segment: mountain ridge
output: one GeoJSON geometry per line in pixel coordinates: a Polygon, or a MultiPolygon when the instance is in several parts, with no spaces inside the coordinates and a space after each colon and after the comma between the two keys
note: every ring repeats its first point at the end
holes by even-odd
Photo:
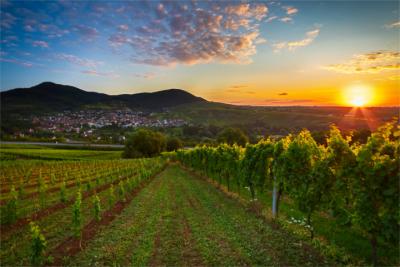
{"type": "Polygon", "coordinates": [[[132,94],[109,95],[107,94],[87,91],[73,86],[59,84],[51,82],[44,82],[28,88],[16,88],[0,92],[1,104],[1,109],[2,113],[17,113],[21,114],[32,113],[43,113],[77,109],[90,107],[109,108],[127,107],[132,109],[147,110],[160,110],[181,105],[198,102],[207,102],[207,100],[196,96],[182,89],[171,88],[154,92],[147,92],[132,94]]]}

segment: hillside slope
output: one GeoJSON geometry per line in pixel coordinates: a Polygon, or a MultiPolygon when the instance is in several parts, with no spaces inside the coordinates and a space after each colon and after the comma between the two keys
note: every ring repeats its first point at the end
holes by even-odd
{"type": "Polygon", "coordinates": [[[9,113],[25,115],[26,114],[36,114],[69,110],[98,107],[104,108],[115,107],[128,107],[133,109],[156,110],[160,110],[164,108],[177,106],[179,105],[198,102],[205,102],[206,100],[195,96],[181,89],[171,89],[150,93],[128,94],[114,96],[95,92],[89,92],[72,86],[57,84],[50,82],[45,82],[29,88],[20,88],[14,89],[0,93],[2,115],[9,115],[9,113]]]}

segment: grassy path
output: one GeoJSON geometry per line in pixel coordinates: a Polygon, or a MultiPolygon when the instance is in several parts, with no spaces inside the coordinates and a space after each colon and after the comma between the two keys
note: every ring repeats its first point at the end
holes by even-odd
{"type": "Polygon", "coordinates": [[[197,179],[176,165],[172,165],[159,175],[146,187],[139,194],[111,224],[101,229],[94,239],[88,244],[85,249],[72,258],[68,260],[67,264],[77,266],[111,265],[116,266],[219,266],[290,265],[295,266],[328,264],[315,251],[292,236],[280,230],[276,230],[232,199],[228,197],[203,180],[197,179]]]}

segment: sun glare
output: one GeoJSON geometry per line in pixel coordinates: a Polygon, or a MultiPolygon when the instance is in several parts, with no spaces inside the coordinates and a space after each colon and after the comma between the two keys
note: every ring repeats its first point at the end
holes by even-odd
{"type": "Polygon", "coordinates": [[[353,85],[345,89],[343,93],[343,101],[346,105],[350,105],[354,107],[362,107],[371,103],[373,99],[373,91],[369,86],[357,84],[358,85],[353,85]]]}

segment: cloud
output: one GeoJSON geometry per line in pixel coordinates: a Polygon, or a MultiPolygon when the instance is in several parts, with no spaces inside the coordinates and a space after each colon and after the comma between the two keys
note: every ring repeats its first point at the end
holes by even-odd
{"type": "Polygon", "coordinates": [[[95,68],[103,64],[103,62],[93,60],[82,58],[79,57],[74,55],[68,54],[57,54],[54,56],[58,59],[69,62],[69,63],[77,65],[86,67],[95,68]]]}
{"type": "Polygon", "coordinates": [[[298,11],[298,9],[290,6],[283,6],[285,7],[281,7],[284,8],[286,10],[286,14],[288,15],[292,15],[297,13],[298,11]]]}
{"type": "Polygon", "coordinates": [[[397,22],[394,22],[390,24],[385,25],[385,28],[399,28],[400,26],[400,21],[395,21],[397,22]]]}
{"type": "Polygon", "coordinates": [[[229,15],[234,15],[240,17],[253,17],[260,21],[261,20],[267,15],[268,9],[266,5],[262,4],[257,4],[252,6],[248,3],[240,3],[242,4],[232,5],[228,5],[225,9],[226,13],[229,15]]]}
{"type": "Polygon", "coordinates": [[[123,25],[118,25],[118,29],[122,31],[128,31],[129,30],[129,26],[125,24],[121,24],[123,25]]]}
{"type": "Polygon", "coordinates": [[[36,47],[49,48],[49,44],[47,42],[43,41],[33,41],[32,44],[35,48],[36,47]]]}
{"type": "Polygon", "coordinates": [[[28,32],[34,32],[35,30],[32,26],[28,24],[29,25],[26,25],[24,26],[24,30],[28,32]]]}
{"type": "Polygon", "coordinates": [[[36,65],[30,62],[23,61],[15,59],[12,59],[0,58],[0,61],[3,62],[11,63],[19,65],[26,67],[33,67],[31,66],[36,65]]]}
{"type": "Polygon", "coordinates": [[[235,88],[236,89],[241,88],[245,88],[249,86],[247,85],[233,85],[229,87],[231,88],[235,88]]]}
{"type": "Polygon", "coordinates": [[[290,17],[284,17],[280,19],[279,20],[285,23],[287,23],[292,22],[292,18],[290,17]]]}
{"type": "Polygon", "coordinates": [[[398,81],[400,80],[400,74],[399,74],[389,77],[389,80],[398,81]]]}
{"type": "Polygon", "coordinates": [[[324,69],[341,73],[349,74],[362,73],[379,73],[385,71],[396,71],[400,70],[400,52],[394,51],[388,51],[382,50],[380,51],[375,51],[363,54],[353,55],[352,58],[345,62],[340,64],[334,64],[327,66],[321,67],[324,69]]]}
{"type": "Polygon", "coordinates": [[[282,50],[282,49],[286,49],[290,51],[293,51],[300,47],[302,47],[310,45],[320,33],[320,30],[321,29],[317,28],[313,30],[307,32],[306,31],[305,38],[300,40],[294,41],[285,42],[281,42],[273,44],[274,52],[278,52],[282,50]]]}
{"type": "Polygon", "coordinates": [[[82,73],[94,76],[99,76],[106,77],[117,78],[121,76],[119,75],[114,72],[101,72],[94,70],[85,70],[83,71],[82,72],[82,73]]]}
{"type": "Polygon", "coordinates": [[[81,25],[76,25],[74,28],[82,37],[88,40],[92,40],[96,38],[97,37],[99,33],[96,28],[90,27],[91,26],[81,25]]]}
{"type": "Polygon", "coordinates": [[[5,29],[11,29],[11,28],[15,23],[17,19],[16,17],[11,14],[7,12],[2,12],[1,16],[0,17],[0,26],[2,30],[5,29]]]}
{"type": "Polygon", "coordinates": [[[272,16],[268,18],[264,21],[268,23],[278,18],[278,16],[272,16]]]}
{"type": "Polygon", "coordinates": [[[109,45],[116,49],[128,46],[132,47],[133,53],[130,58],[133,63],[161,66],[173,66],[177,64],[183,64],[190,65],[207,63],[211,62],[224,63],[247,64],[251,62],[251,58],[256,52],[256,46],[267,41],[262,37],[259,30],[260,22],[267,15],[268,9],[265,4],[257,3],[233,3],[189,2],[185,3],[173,2],[167,2],[156,4],[149,2],[150,8],[154,12],[148,12],[156,17],[150,17],[144,22],[135,27],[135,33],[128,35],[114,34],[109,37],[109,45]]]}
{"type": "Polygon", "coordinates": [[[280,96],[285,96],[289,94],[285,92],[277,94],[280,96]]]}
{"type": "Polygon", "coordinates": [[[152,79],[156,77],[156,74],[151,72],[147,72],[145,73],[136,73],[135,72],[134,77],[146,79],[152,79]]]}
{"type": "Polygon", "coordinates": [[[308,105],[314,105],[318,102],[316,100],[310,99],[290,99],[286,100],[278,99],[265,99],[264,102],[267,105],[276,105],[289,106],[308,105]]]}

